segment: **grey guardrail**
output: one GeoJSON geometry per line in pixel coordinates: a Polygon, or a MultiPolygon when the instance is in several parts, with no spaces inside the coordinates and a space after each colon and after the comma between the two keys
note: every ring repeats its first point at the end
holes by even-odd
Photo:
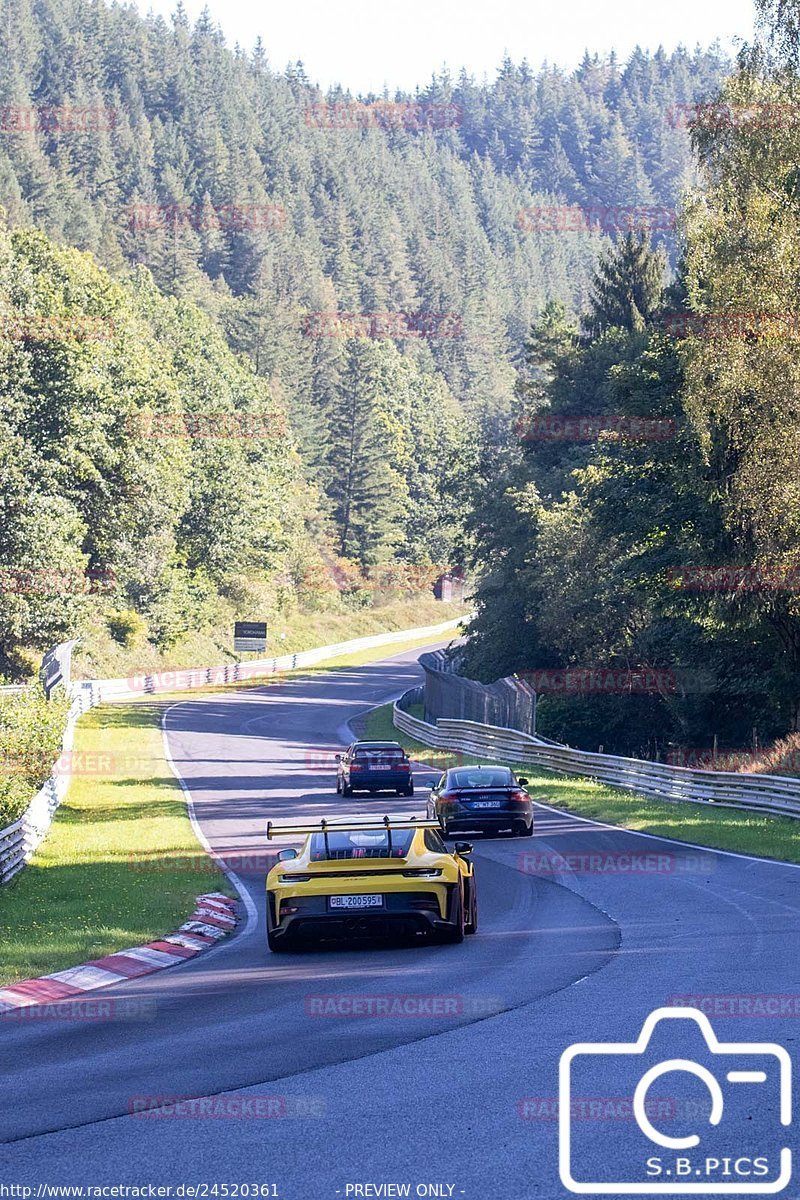
{"type": "Polygon", "coordinates": [[[62,752],[50,776],[20,818],[0,831],[0,885],[7,883],[22,869],[45,837],[57,808],[67,794],[71,777],[70,757],[77,720],[85,712],[99,704],[125,700],[147,694],[188,690],[213,684],[233,683],[245,680],[267,678],[279,672],[303,668],[345,654],[424,637],[434,638],[457,628],[466,618],[458,618],[434,625],[368,636],[270,659],[133,676],[128,679],[93,680],[72,683],[67,690],[72,700],[62,741],[62,752]]]}
{"type": "Polygon", "coordinates": [[[428,746],[507,762],[535,764],[563,774],[583,776],[649,797],[706,804],[796,818],[800,818],[800,779],[779,776],[702,770],[578,750],[511,729],[480,724],[476,722],[439,718],[434,726],[412,715],[403,709],[418,700],[418,689],[413,689],[394,704],[393,719],[396,728],[428,746]]]}

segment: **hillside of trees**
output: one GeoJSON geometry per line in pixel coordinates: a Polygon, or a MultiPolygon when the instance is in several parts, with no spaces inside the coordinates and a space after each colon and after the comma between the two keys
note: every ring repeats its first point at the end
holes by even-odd
{"type": "Polygon", "coordinates": [[[505,62],[492,86],[479,86],[468,77],[436,79],[417,96],[366,97],[360,105],[339,91],[325,96],[306,79],[300,64],[279,74],[268,65],[268,48],[230,51],[207,16],[191,26],[179,5],[172,22],[138,16],[133,9],[75,0],[3,0],[7,19],[0,24],[0,105],[56,110],[83,105],[105,114],[96,131],[59,129],[6,131],[0,145],[0,192],[12,223],[36,223],[58,240],[90,251],[115,274],[127,263],[145,263],[163,291],[195,300],[222,324],[233,348],[250,354],[259,373],[278,383],[295,421],[302,453],[326,487],[333,470],[328,396],[347,366],[346,338],[309,337],[309,315],[332,312],[453,314],[458,335],[400,338],[401,349],[426,372],[440,373],[461,407],[484,422],[509,409],[515,376],[509,364],[546,297],[580,310],[588,297],[589,277],[605,237],[601,231],[567,235],[529,230],[519,214],[537,205],[663,206],[672,211],[693,170],[688,135],[675,107],[711,93],[728,65],[715,52],[635,53],[626,65],[588,57],[575,73],[505,62]],[[235,206],[264,216],[268,228],[246,228],[218,216],[235,206]],[[403,122],[401,106],[415,101],[424,108],[421,122],[403,122]],[[444,112],[451,105],[450,120],[426,122],[423,114],[444,112]]]}
{"type": "MultiPolygon", "coordinates": [[[[492,85],[440,76],[416,96],[354,97],[338,91],[323,96],[297,64],[280,72],[268,62],[268,47],[230,49],[207,15],[192,25],[179,4],[171,22],[93,0],[3,0],[0,24],[0,203],[3,207],[4,408],[0,422],[4,514],[0,562],[6,573],[0,601],[1,670],[13,670],[20,651],[80,627],[87,597],[37,589],[26,574],[54,562],[89,573],[88,598],[96,611],[99,585],[122,640],[139,628],[160,648],[247,600],[247,587],[365,603],[377,568],[399,569],[401,585],[464,558],[466,498],[480,445],[504,446],[515,401],[516,363],[529,328],[550,299],[577,313],[588,304],[593,268],[612,231],[604,225],[568,235],[529,228],[523,216],[540,206],[673,207],[695,172],[688,137],[674,107],[712,93],[728,66],[716,51],[634,54],[627,64],[588,56],[576,72],[504,62],[492,85]],[[164,415],[228,413],[251,412],[270,427],[260,438],[144,436],[164,415]],[[111,331],[95,337],[86,320],[111,331]]],[[[674,259],[674,237],[659,236],[674,259]]]]}
{"type": "Polygon", "coordinates": [[[798,398],[800,215],[797,182],[800,147],[800,39],[790,5],[760,0],[761,40],[743,51],[736,69],[721,90],[716,118],[696,121],[693,137],[701,181],[684,206],[685,250],[677,280],[670,285],[661,251],[634,236],[621,239],[600,265],[587,313],[579,322],[556,302],[546,308],[530,333],[519,383],[518,443],[505,454],[498,477],[496,455],[482,463],[472,519],[475,561],[485,564],[478,595],[480,614],[470,653],[471,668],[486,680],[513,671],[554,671],[540,703],[540,731],[589,748],[662,756],[674,745],[753,747],[800,727],[800,405],[798,398]],[[582,668],[609,668],[607,695],[596,679],[580,684],[582,668]]]}

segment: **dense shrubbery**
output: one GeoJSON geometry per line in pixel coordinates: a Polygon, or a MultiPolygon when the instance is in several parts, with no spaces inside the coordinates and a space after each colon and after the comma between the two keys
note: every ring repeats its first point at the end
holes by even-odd
{"type": "Polygon", "coordinates": [[[35,684],[20,694],[0,698],[0,828],[12,823],[20,816],[49,775],[59,756],[69,704],[63,692],[59,689],[49,702],[45,700],[40,687],[35,684]]]}

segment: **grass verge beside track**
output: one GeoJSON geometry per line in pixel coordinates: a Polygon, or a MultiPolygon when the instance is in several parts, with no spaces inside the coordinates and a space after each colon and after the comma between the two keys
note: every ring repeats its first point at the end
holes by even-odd
{"type": "MultiPolygon", "coordinates": [[[[672,802],[647,798],[580,777],[563,775],[526,764],[508,764],[529,779],[529,791],[533,798],[585,817],[630,829],[716,848],[796,863],[800,862],[800,822],[786,818],[765,816],[686,802],[672,802]]],[[[391,704],[372,710],[365,722],[361,737],[399,740],[416,760],[442,770],[460,763],[477,763],[476,757],[433,749],[400,732],[392,723],[391,704]]]]}
{"type": "Polygon", "coordinates": [[[232,893],[224,875],[214,867],[194,837],[181,791],[164,758],[160,722],[163,703],[139,702],[92,709],[78,723],[72,761],[93,773],[76,774],[46,838],[29,865],[0,894],[0,983],[42,975],[142,943],[175,930],[191,914],[196,896],[207,890],[232,893]]]}

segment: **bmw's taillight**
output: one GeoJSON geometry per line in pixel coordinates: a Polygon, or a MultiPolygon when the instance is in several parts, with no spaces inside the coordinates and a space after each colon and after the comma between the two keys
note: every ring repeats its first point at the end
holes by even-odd
{"type": "Polygon", "coordinates": [[[397,764],[397,766],[399,771],[407,772],[410,771],[410,764],[406,762],[401,762],[397,764]]]}

